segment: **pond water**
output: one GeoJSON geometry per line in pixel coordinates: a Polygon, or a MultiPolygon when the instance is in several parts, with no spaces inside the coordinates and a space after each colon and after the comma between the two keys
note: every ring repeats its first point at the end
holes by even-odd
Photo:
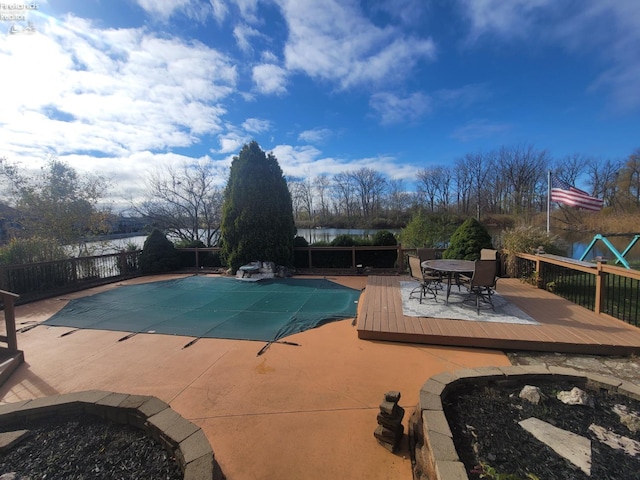
{"type": "MultiPolygon", "coordinates": [[[[328,228],[305,229],[299,228],[297,235],[303,237],[311,244],[321,241],[330,242],[339,235],[346,234],[356,237],[368,238],[375,235],[378,229],[350,229],[328,228]]],[[[91,254],[97,255],[116,252],[123,249],[130,243],[135,244],[141,249],[147,236],[137,235],[131,237],[112,239],[99,242],[88,242],[87,246],[91,254]]],[[[565,241],[567,252],[567,257],[577,259],[581,258],[593,239],[593,234],[570,232],[560,232],[559,236],[565,241]]],[[[600,239],[587,254],[585,260],[590,261],[599,256],[613,263],[616,257],[600,239]]],[[[625,235],[623,236],[612,236],[606,237],[621,254],[633,239],[635,235],[625,235]]],[[[631,263],[640,263],[640,239],[624,257],[631,263]]],[[[389,229],[394,233],[399,233],[400,229],[389,229]]],[[[500,232],[491,232],[495,236],[500,232]]]]}

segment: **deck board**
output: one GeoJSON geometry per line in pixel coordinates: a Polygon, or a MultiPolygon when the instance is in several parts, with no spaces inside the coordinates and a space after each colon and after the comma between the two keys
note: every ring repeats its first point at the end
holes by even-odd
{"type": "Polygon", "coordinates": [[[362,339],[394,341],[440,345],[490,348],[505,350],[528,350],[610,355],[640,354],[640,329],[605,315],[599,315],[548,292],[523,283],[515,279],[499,279],[497,290],[502,296],[540,323],[540,325],[527,325],[430,318],[407,317],[402,314],[402,300],[400,294],[400,282],[405,277],[389,276],[369,276],[358,319],[358,336],[362,339]]]}

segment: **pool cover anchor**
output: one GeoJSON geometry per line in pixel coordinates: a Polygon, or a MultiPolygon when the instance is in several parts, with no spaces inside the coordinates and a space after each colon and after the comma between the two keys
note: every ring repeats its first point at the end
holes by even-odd
{"type": "Polygon", "coordinates": [[[289,345],[294,346],[302,346],[299,344],[294,342],[284,341],[279,341],[275,340],[277,341],[271,341],[269,342],[264,346],[262,348],[257,354],[256,356],[260,356],[261,355],[274,343],[289,345]]]}

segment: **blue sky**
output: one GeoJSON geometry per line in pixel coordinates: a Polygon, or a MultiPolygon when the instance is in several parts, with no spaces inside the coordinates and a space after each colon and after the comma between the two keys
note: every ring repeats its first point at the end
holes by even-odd
{"type": "MultiPolygon", "coordinates": [[[[273,151],[286,175],[311,177],[368,167],[405,180],[409,188],[416,169],[436,165],[450,165],[465,154],[525,144],[548,150],[553,159],[576,153],[621,160],[640,147],[640,7],[637,0],[368,0],[51,0],[36,2],[37,10],[21,11],[26,21],[0,20],[0,157],[34,167],[53,154],[82,172],[98,172],[113,180],[109,195],[117,208],[142,196],[145,176],[160,166],[209,161],[224,170],[243,144],[255,138],[265,151],[273,151]],[[23,31],[30,21],[35,31],[23,31]]],[[[5,8],[0,14],[15,14],[5,8]]]]}

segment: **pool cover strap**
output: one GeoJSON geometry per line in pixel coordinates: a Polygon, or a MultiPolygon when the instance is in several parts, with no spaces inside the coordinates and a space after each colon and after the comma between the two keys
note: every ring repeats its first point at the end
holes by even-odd
{"type": "Polygon", "coordinates": [[[136,333],[154,333],[206,338],[242,339],[273,342],[284,337],[310,329],[331,321],[355,317],[360,292],[324,279],[266,279],[254,282],[246,282],[231,278],[192,276],[178,279],[126,286],[71,301],[61,310],[43,323],[52,326],[121,331],[136,333]]]}

